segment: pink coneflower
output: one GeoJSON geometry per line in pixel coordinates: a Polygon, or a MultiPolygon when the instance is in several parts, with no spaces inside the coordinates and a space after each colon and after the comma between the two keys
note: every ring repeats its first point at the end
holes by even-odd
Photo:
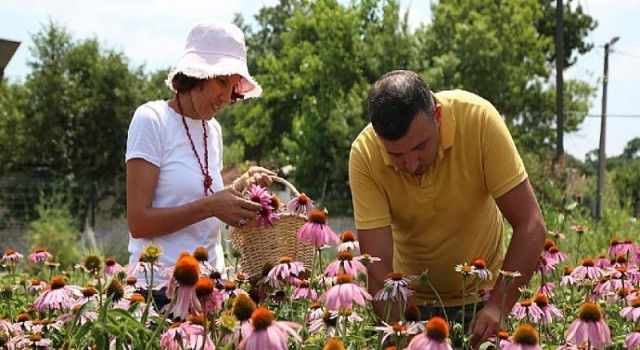
{"type": "Polygon", "coordinates": [[[302,327],[298,324],[293,322],[283,321],[274,321],[274,316],[271,311],[264,307],[259,307],[253,313],[251,317],[251,322],[253,329],[249,335],[240,342],[239,348],[242,350],[260,350],[264,349],[277,350],[288,350],[288,335],[291,335],[297,342],[302,342],[302,338],[297,334],[296,329],[302,327]]]}
{"type": "Polygon", "coordinates": [[[638,326],[630,333],[626,337],[624,342],[625,348],[632,349],[640,349],[640,326],[638,326]]]}
{"type": "Polygon", "coordinates": [[[185,330],[179,326],[182,324],[180,322],[176,322],[171,325],[169,329],[163,333],[160,341],[162,349],[167,350],[184,350],[183,339],[187,337],[185,330]]]}
{"type": "Polygon", "coordinates": [[[567,254],[563,252],[558,249],[557,246],[553,245],[555,246],[550,247],[548,251],[544,251],[543,254],[544,257],[553,259],[558,262],[562,262],[567,260],[567,254]]]}
{"type": "Polygon", "coordinates": [[[578,234],[581,235],[585,233],[588,229],[586,226],[580,225],[575,225],[575,224],[571,226],[570,229],[574,231],[578,234]]]}
{"type": "Polygon", "coordinates": [[[225,301],[230,298],[235,297],[241,294],[247,295],[248,293],[244,290],[240,288],[238,288],[237,284],[233,281],[225,281],[223,284],[223,288],[221,292],[222,292],[223,301],[225,301]]]}
{"type": "Polygon", "coordinates": [[[353,252],[355,251],[359,251],[359,243],[356,239],[355,233],[349,230],[345,230],[342,234],[341,239],[341,243],[337,247],[337,251],[340,252],[345,251],[349,251],[353,252]]]}
{"type": "Polygon", "coordinates": [[[327,223],[327,215],[325,211],[317,209],[313,209],[309,214],[308,221],[304,224],[302,226],[297,233],[297,237],[304,242],[308,243],[312,243],[315,248],[322,249],[325,245],[336,244],[340,241],[337,236],[327,223]]]}
{"type": "Polygon", "coordinates": [[[32,334],[26,334],[19,336],[14,339],[10,340],[9,344],[7,344],[9,349],[55,349],[51,346],[53,342],[51,339],[45,338],[39,333],[32,334]]]}
{"type": "Polygon", "coordinates": [[[325,276],[336,276],[340,273],[345,273],[350,275],[355,278],[357,278],[359,274],[366,274],[367,269],[362,263],[357,260],[353,260],[353,253],[350,251],[344,251],[338,252],[337,259],[329,264],[328,264],[324,272],[325,276]]]}
{"type": "Polygon", "coordinates": [[[36,249],[33,253],[29,254],[28,258],[34,262],[42,262],[48,260],[54,256],[51,253],[47,252],[45,248],[40,247],[36,249]]]}
{"type": "Polygon", "coordinates": [[[528,324],[520,324],[515,330],[512,337],[512,343],[505,346],[503,350],[542,350],[538,343],[538,335],[534,327],[528,324]]]}
{"type": "Polygon", "coordinates": [[[4,253],[3,258],[2,258],[4,262],[10,262],[14,263],[24,257],[23,256],[23,255],[13,249],[9,249],[4,253]]]}
{"type": "Polygon", "coordinates": [[[280,258],[278,263],[271,269],[265,278],[266,282],[273,288],[278,288],[283,280],[290,281],[292,277],[297,277],[300,273],[306,271],[303,263],[298,261],[294,261],[291,257],[286,256],[280,258]]]}
{"type": "Polygon", "coordinates": [[[287,203],[287,209],[291,212],[296,214],[309,215],[314,208],[313,201],[304,193],[300,193],[287,203]]]}
{"type": "Polygon", "coordinates": [[[541,319],[543,324],[548,324],[552,322],[554,318],[557,319],[562,319],[563,315],[562,311],[552,304],[550,302],[546,294],[542,293],[537,293],[534,297],[534,303],[539,307],[542,312],[541,319]]]}
{"type": "Polygon", "coordinates": [[[623,317],[629,321],[631,321],[636,322],[640,317],[640,297],[637,297],[631,301],[630,306],[621,309],[620,313],[623,317]]]}
{"type": "Polygon", "coordinates": [[[609,257],[614,257],[618,255],[619,254],[620,242],[618,238],[614,237],[610,239],[610,244],[607,250],[607,255],[611,256],[609,257]]]}
{"type": "Polygon", "coordinates": [[[204,247],[200,246],[195,249],[193,253],[193,257],[199,262],[201,272],[201,276],[210,276],[213,271],[214,273],[215,269],[209,262],[209,251],[204,247]]]}
{"type": "Polygon", "coordinates": [[[475,258],[471,260],[471,264],[474,268],[475,274],[479,279],[484,281],[493,279],[492,278],[492,273],[488,268],[487,270],[486,262],[484,259],[480,258],[475,258]]]}
{"type": "Polygon", "coordinates": [[[437,350],[452,350],[449,339],[449,326],[443,318],[436,316],[429,319],[426,324],[426,332],[419,334],[412,338],[406,350],[420,350],[424,349],[437,350]]]}
{"type": "Polygon", "coordinates": [[[113,276],[119,273],[125,269],[112,257],[109,257],[105,259],[105,261],[104,272],[106,276],[113,276]]]}
{"type": "Polygon", "coordinates": [[[604,275],[604,271],[600,268],[595,265],[593,259],[588,258],[584,258],[581,263],[581,265],[575,268],[572,273],[572,277],[577,281],[582,281],[585,279],[597,280],[604,275]]]}
{"type": "Polygon", "coordinates": [[[575,279],[573,277],[573,268],[569,267],[570,266],[565,266],[563,269],[563,275],[561,279],[560,286],[575,285],[576,283],[575,279]]]}
{"type": "Polygon", "coordinates": [[[198,281],[195,286],[195,293],[199,300],[202,307],[202,311],[206,314],[214,312],[220,310],[222,306],[222,301],[223,297],[220,291],[215,289],[214,281],[208,277],[201,277],[198,281]]]}
{"type": "Polygon", "coordinates": [[[612,343],[610,331],[602,316],[602,312],[600,308],[597,304],[590,302],[585,302],[580,306],[579,313],[579,318],[572,322],[565,334],[566,341],[576,344],[581,344],[585,342],[589,342],[596,348],[601,348],[612,343]]]}
{"type": "Polygon", "coordinates": [[[565,239],[566,237],[566,235],[562,232],[558,230],[550,230],[552,231],[548,231],[547,235],[548,234],[555,238],[556,239],[565,239]]]}
{"type": "Polygon", "coordinates": [[[384,334],[381,340],[380,345],[384,344],[386,340],[391,337],[395,340],[392,342],[396,344],[400,342],[404,344],[403,340],[408,339],[412,335],[417,334],[417,327],[414,326],[410,328],[405,324],[401,321],[390,325],[383,321],[381,321],[384,326],[378,326],[374,329],[383,333],[384,334]]]}
{"type": "Polygon", "coordinates": [[[530,299],[524,299],[514,305],[511,314],[515,316],[518,320],[522,320],[526,317],[529,322],[538,323],[541,319],[543,317],[543,313],[539,306],[530,299]]]}
{"type": "Polygon", "coordinates": [[[337,332],[338,325],[338,317],[339,315],[337,311],[332,311],[320,308],[322,312],[321,316],[309,321],[309,333],[313,335],[317,334],[324,330],[327,338],[335,336],[337,332]]]}
{"type": "Polygon", "coordinates": [[[555,285],[553,282],[549,282],[547,281],[543,282],[541,281],[536,291],[536,293],[544,293],[548,295],[553,296],[554,294],[555,285]]]}
{"type": "MultiPolygon", "coordinates": [[[[132,293],[129,297],[129,302],[126,308],[130,310],[131,315],[139,320],[142,318],[147,308],[146,298],[142,294],[136,293],[132,293]]],[[[148,309],[148,317],[155,317],[159,315],[153,307],[148,309]]],[[[125,304],[123,301],[123,307],[125,304]]],[[[151,322],[148,319],[147,322],[151,322]]]]}
{"type": "Polygon", "coordinates": [[[308,299],[315,302],[318,298],[317,292],[315,289],[311,288],[308,280],[300,280],[297,284],[296,288],[292,291],[291,299],[308,299]]]}
{"type": "Polygon", "coordinates": [[[372,299],[371,295],[365,291],[363,287],[352,283],[352,277],[347,274],[341,274],[337,276],[337,284],[330,289],[324,294],[320,298],[321,301],[325,301],[325,306],[331,310],[338,310],[341,308],[351,309],[354,302],[360,305],[364,306],[366,301],[372,299]]]}
{"type": "Polygon", "coordinates": [[[488,342],[495,343],[497,339],[498,343],[499,349],[503,349],[507,346],[511,344],[512,344],[512,339],[508,331],[504,330],[500,330],[497,335],[498,336],[494,335],[488,337],[487,340],[488,342]]]}
{"type": "Polygon", "coordinates": [[[535,272],[537,272],[541,274],[542,275],[548,275],[553,273],[556,269],[557,261],[551,258],[546,258],[542,255],[541,255],[538,260],[535,270],[535,272]]]}
{"type": "Polygon", "coordinates": [[[306,318],[307,322],[311,322],[312,321],[322,317],[325,310],[324,309],[320,303],[316,301],[315,301],[310,304],[308,312],[306,318]]]}
{"type": "Polygon", "coordinates": [[[200,270],[198,261],[187,253],[181,254],[176,263],[166,293],[167,298],[172,299],[173,307],[171,311],[174,316],[184,320],[191,312],[200,311],[201,307],[195,292],[195,286],[200,277],[200,270]]]}
{"type": "Polygon", "coordinates": [[[61,315],[56,319],[62,323],[67,323],[75,320],[77,313],[82,312],[78,316],[78,324],[81,325],[91,321],[92,322],[97,320],[99,315],[97,311],[88,308],[80,311],[83,307],[83,305],[80,304],[73,306],[70,312],[61,315]]]}
{"type": "Polygon", "coordinates": [[[15,326],[12,324],[10,319],[0,319],[0,336],[3,331],[7,335],[11,336],[20,332],[20,328],[15,326]]]}
{"type": "Polygon", "coordinates": [[[403,275],[402,273],[392,272],[386,275],[384,282],[383,288],[376,293],[374,299],[377,300],[391,300],[394,302],[401,300],[406,303],[413,292],[407,287],[411,284],[412,277],[403,275]]]}
{"type": "Polygon", "coordinates": [[[257,217],[258,225],[264,226],[268,227],[273,225],[274,220],[277,219],[277,215],[274,214],[274,209],[271,205],[272,200],[272,196],[268,193],[266,189],[258,185],[252,184],[247,195],[247,199],[252,201],[261,205],[261,208],[257,217]]]}
{"type": "Polygon", "coordinates": [[[28,292],[36,294],[44,290],[47,284],[43,281],[38,279],[33,279],[27,288],[28,292]]]}
{"type": "Polygon", "coordinates": [[[369,254],[365,253],[355,257],[353,258],[355,259],[361,262],[362,262],[363,265],[368,266],[375,262],[380,262],[381,260],[382,259],[378,257],[374,257],[369,254]]]}
{"type": "Polygon", "coordinates": [[[179,327],[183,330],[184,337],[182,338],[184,349],[213,350],[215,350],[215,346],[207,331],[203,328],[204,322],[204,316],[191,314],[186,322],[181,323],[179,327]]]}
{"type": "Polygon", "coordinates": [[[39,295],[33,303],[33,307],[37,310],[43,312],[53,310],[67,309],[71,307],[73,302],[73,298],[75,293],[75,290],[66,285],[65,280],[63,276],[54,276],[51,280],[49,289],[39,295]]]}
{"type": "Polygon", "coordinates": [[[595,260],[594,265],[602,269],[605,269],[610,267],[611,265],[611,261],[604,255],[599,255],[599,257],[595,260]]]}

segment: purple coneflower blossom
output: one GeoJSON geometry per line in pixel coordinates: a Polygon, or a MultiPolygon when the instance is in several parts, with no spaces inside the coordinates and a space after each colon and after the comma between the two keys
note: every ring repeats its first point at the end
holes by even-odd
{"type": "Polygon", "coordinates": [[[557,263],[558,263],[555,259],[551,258],[546,258],[542,255],[541,255],[538,260],[535,270],[535,272],[537,272],[541,274],[542,275],[548,275],[553,273],[556,269],[557,263]]]}
{"type": "Polygon", "coordinates": [[[492,278],[492,273],[488,268],[487,270],[486,262],[484,259],[480,258],[474,258],[471,262],[471,264],[474,268],[475,274],[479,279],[484,281],[493,279],[492,278]]]}
{"type": "Polygon", "coordinates": [[[33,253],[29,254],[28,258],[34,262],[43,262],[53,257],[54,256],[50,253],[45,250],[47,249],[41,248],[37,248],[33,253]]]}
{"type": "Polygon", "coordinates": [[[324,272],[324,276],[336,276],[340,273],[345,273],[350,275],[355,278],[357,278],[359,274],[366,274],[367,269],[360,261],[354,260],[352,251],[344,251],[338,252],[337,259],[329,264],[328,264],[324,272]]]}
{"type": "Polygon", "coordinates": [[[52,344],[52,339],[43,338],[41,334],[37,333],[32,334],[24,334],[13,338],[7,343],[8,349],[55,349],[51,346],[52,344]]]}
{"type": "MultiPolygon", "coordinates": [[[[390,336],[397,340],[398,339],[409,338],[409,337],[418,333],[418,329],[417,326],[407,327],[407,325],[400,321],[392,325],[390,325],[383,321],[381,321],[384,326],[379,326],[375,327],[375,331],[380,331],[384,334],[381,340],[381,346],[390,336]]],[[[395,340],[394,343],[398,343],[395,340]]]]}
{"type": "Polygon", "coordinates": [[[288,336],[291,335],[297,342],[302,342],[302,338],[297,334],[296,329],[302,326],[294,322],[282,321],[274,321],[274,316],[271,311],[264,307],[259,307],[252,313],[251,322],[253,329],[249,335],[240,342],[239,347],[242,350],[260,350],[264,349],[277,350],[288,350],[288,336]]]}
{"type": "Polygon", "coordinates": [[[320,298],[321,301],[325,301],[325,305],[329,310],[351,309],[354,302],[360,305],[364,306],[366,301],[372,299],[371,295],[366,292],[364,288],[356,284],[352,283],[352,277],[347,274],[341,274],[337,276],[337,284],[330,289],[324,294],[320,298]]]}
{"type": "Polygon", "coordinates": [[[512,337],[512,343],[507,345],[502,349],[506,350],[543,350],[539,345],[538,335],[533,326],[526,324],[520,324],[515,330],[512,337]]]}
{"type": "Polygon", "coordinates": [[[310,304],[308,312],[306,318],[307,322],[310,322],[317,319],[322,317],[325,310],[324,309],[320,303],[316,301],[315,301],[310,304]]]}
{"type": "Polygon", "coordinates": [[[179,322],[175,322],[177,323],[172,324],[170,328],[162,334],[161,341],[161,348],[165,350],[183,350],[184,348],[183,339],[187,337],[185,330],[179,326],[182,324],[179,322]]]}
{"type": "Polygon", "coordinates": [[[2,258],[4,262],[11,262],[13,263],[23,258],[23,255],[13,249],[8,249],[4,254],[2,258]]]}
{"type": "Polygon", "coordinates": [[[552,282],[545,281],[540,283],[536,291],[536,293],[543,293],[547,295],[553,296],[554,294],[555,284],[552,282]]]}
{"type": "Polygon", "coordinates": [[[314,208],[312,200],[304,193],[300,193],[287,203],[287,207],[288,211],[296,214],[309,215],[314,208]]]}
{"type": "Polygon", "coordinates": [[[557,246],[554,245],[547,250],[543,251],[543,257],[553,259],[558,262],[562,262],[567,260],[567,254],[563,252],[558,249],[557,246]]]}
{"type": "Polygon", "coordinates": [[[512,343],[512,339],[508,331],[504,330],[499,330],[497,337],[496,335],[488,336],[487,341],[491,343],[496,343],[496,339],[498,342],[499,349],[503,349],[508,345],[512,343]]]}
{"type": "Polygon", "coordinates": [[[297,277],[300,273],[306,271],[303,262],[295,261],[290,257],[285,256],[280,258],[278,263],[269,271],[265,279],[270,286],[277,289],[280,285],[282,280],[288,280],[292,277],[297,277]]]}
{"type": "Polygon", "coordinates": [[[105,259],[105,261],[104,272],[106,276],[113,276],[119,273],[125,269],[112,257],[110,257],[105,259]]]}
{"type": "Polygon", "coordinates": [[[341,239],[341,243],[337,247],[337,252],[348,251],[359,251],[359,243],[357,240],[354,232],[349,230],[345,230],[342,234],[341,239]]]}
{"type": "Polygon", "coordinates": [[[192,314],[188,316],[188,321],[181,323],[179,326],[183,332],[179,332],[183,335],[182,341],[183,349],[215,350],[215,346],[207,331],[206,332],[203,326],[204,322],[203,316],[199,315],[197,316],[192,314]]]}
{"type": "Polygon", "coordinates": [[[338,316],[339,316],[337,311],[332,311],[320,308],[322,312],[319,317],[309,321],[309,333],[313,335],[317,334],[324,330],[327,338],[331,338],[337,334],[338,322],[338,316]]]}
{"type": "Polygon", "coordinates": [[[539,307],[542,312],[541,318],[542,324],[548,324],[552,322],[554,318],[557,319],[562,319],[563,315],[562,311],[552,304],[550,302],[546,294],[544,293],[537,293],[534,297],[534,303],[539,307]]]}
{"type": "Polygon", "coordinates": [[[210,276],[213,271],[214,273],[215,269],[209,262],[209,252],[204,246],[200,246],[195,249],[193,253],[193,257],[199,262],[201,272],[201,276],[210,276]]]}
{"type": "Polygon", "coordinates": [[[315,289],[311,288],[308,280],[300,280],[297,284],[296,288],[292,291],[291,299],[308,299],[312,301],[317,301],[318,297],[317,291],[315,289]]]}
{"type": "Polygon", "coordinates": [[[65,280],[63,276],[54,276],[51,280],[49,288],[37,297],[33,303],[33,307],[37,310],[43,312],[51,310],[55,310],[68,309],[72,306],[76,292],[74,289],[66,285],[65,280]]]}
{"type": "Polygon", "coordinates": [[[9,319],[0,319],[0,332],[4,332],[6,334],[10,336],[17,334],[20,332],[20,328],[15,326],[11,323],[9,319]]]}
{"type": "Polygon", "coordinates": [[[629,321],[631,321],[636,322],[640,317],[640,297],[637,297],[631,301],[630,306],[621,309],[620,313],[623,317],[629,321]]]}
{"type": "Polygon", "coordinates": [[[570,266],[565,266],[563,269],[563,275],[561,279],[560,286],[575,285],[576,281],[573,277],[573,270],[570,266]]]}
{"type": "Polygon", "coordinates": [[[297,237],[304,242],[313,244],[316,249],[321,249],[328,245],[334,245],[340,242],[337,236],[327,223],[327,215],[325,211],[317,209],[314,209],[309,213],[308,220],[297,232],[297,237]]]}
{"type": "Polygon", "coordinates": [[[271,197],[265,188],[255,184],[252,184],[249,190],[246,198],[265,207],[269,206],[271,201],[271,197]]]}
{"type": "Polygon", "coordinates": [[[196,295],[198,298],[202,307],[202,311],[207,314],[220,310],[222,306],[223,297],[221,292],[215,288],[214,282],[211,278],[207,277],[201,277],[196,284],[195,289],[196,295]]]}
{"type": "Polygon", "coordinates": [[[200,311],[201,305],[195,292],[195,286],[200,277],[199,262],[189,254],[183,254],[178,259],[174,267],[173,274],[170,280],[166,293],[167,298],[172,299],[173,308],[171,312],[174,316],[182,319],[186,319],[190,312],[200,311]]]}
{"type": "Polygon", "coordinates": [[[565,334],[565,341],[577,344],[581,344],[589,341],[595,348],[600,349],[612,343],[610,329],[604,321],[600,307],[596,304],[591,302],[585,302],[580,306],[579,313],[579,317],[571,323],[565,334]]]}
{"type": "Polygon", "coordinates": [[[599,257],[595,260],[594,265],[602,269],[606,269],[610,267],[611,267],[611,261],[604,255],[599,255],[599,257]]]}
{"type": "Polygon", "coordinates": [[[630,333],[626,337],[624,342],[625,348],[632,349],[639,349],[640,347],[640,326],[638,326],[630,333]]]}
{"type": "Polygon", "coordinates": [[[411,284],[412,277],[403,275],[402,273],[392,272],[387,274],[384,283],[383,288],[376,293],[374,299],[377,300],[391,300],[394,302],[401,300],[406,303],[413,292],[407,287],[411,284]]]}
{"type": "MultiPolygon", "coordinates": [[[[90,308],[86,308],[88,309],[83,310],[79,316],[78,321],[79,325],[82,325],[90,321],[92,322],[97,320],[99,315],[98,312],[90,308]]],[[[83,305],[75,305],[70,312],[61,315],[56,319],[64,324],[72,321],[75,319],[77,312],[79,312],[83,305]]]]}
{"type": "Polygon", "coordinates": [[[580,282],[586,279],[597,280],[604,275],[604,270],[596,266],[592,258],[586,258],[582,260],[581,265],[576,267],[572,272],[572,276],[575,280],[580,282]]]}
{"type": "Polygon", "coordinates": [[[523,320],[526,316],[528,322],[538,323],[541,319],[543,317],[543,313],[539,306],[530,299],[525,299],[515,304],[510,314],[519,320],[523,320]]]}
{"type": "Polygon", "coordinates": [[[46,285],[47,284],[43,281],[38,279],[33,279],[27,288],[28,293],[36,294],[41,292],[45,289],[46,285]]]}
{"type": "Polygon", "coordinates": [[[424,349],[437,350],[451,350],[452,348],[449,341],[449,326],[443,318],[436,316],[429,319],[426,324],[426,332],[419,334],[412,338],[406,349],[409,350],[420,350],[424,349]]]}
{"type": "Polygon", "coordinates": [[[223,288],[221,292],[222,293],[223,301],[225,301],[232,297],[234,297],[240,294],[249,295],[246,291],[242,289],[237,287],[237,284],[233,281],[227,281],[223,283],[223,288]]]}

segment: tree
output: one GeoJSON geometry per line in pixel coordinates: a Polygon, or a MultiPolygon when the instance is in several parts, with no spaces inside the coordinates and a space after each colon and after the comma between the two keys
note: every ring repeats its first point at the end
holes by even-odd
{"type": "MultiPolygon", "coordinates": [[[[65,183],[74,190],[74,201],[70,207],[80,223],[89,209],[95,208],[95,204],[100,200],[113,195],[123,196],[124,188],[121,184],[124,178],[124,156],[128,124],[135,108],[154,90],[148,87],[149,79],[143,72],[142,68],[130,69],[128,59],[121,52],[102,48],[97,39],[91,39],[75,42],[63,26],[49,23],[33,36],[32,59],[29,64],[32,70],[27,77],[23,87],[15,87],[12,93],[20,97],[10,104],[11,115],[0,115],[0,123],[15,124],[16,135],[14,140],[21,151],[9,153],[4,173],[20,176],[20,181],[31,183],[36,187],[35,191],[42,186],[37,180],[45,176],[65,183]]],[[[19,205],[33,207],[35,198],[19,205]]]]}

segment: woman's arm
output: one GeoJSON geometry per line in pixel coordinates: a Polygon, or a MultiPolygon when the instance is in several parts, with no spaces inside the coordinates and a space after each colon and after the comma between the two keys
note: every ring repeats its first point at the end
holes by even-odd
{"type": "Polygon", "coordinates": [[[244,198],[240,192],[233,188],[226,188],[211,195],[181,206],[165,208],[153,208],[152,203],[159,176],[160,169],[154,165],[140,158],[129,159],[126,164],[127,202],[127,219],[132,238],[148,238],[157,237],[171,233],[208,218],[215,216],[223,222],[236,227],[241,220],[253,219],[262,206],[244,198]]]}

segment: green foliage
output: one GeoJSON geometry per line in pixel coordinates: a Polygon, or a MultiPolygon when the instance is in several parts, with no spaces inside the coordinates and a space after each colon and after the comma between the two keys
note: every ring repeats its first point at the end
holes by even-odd
{"type": "Polygon", "coordinates": [[[26,234],[26,239],[32,251],[43,245],[46,250],[54,255],[53,259],[68,269],[80,260],[79,248],[76,244],[80,236],[80,232],[77,227],[76,222],[70,211],[68,194],[62,192],[58,192],[51,195],[47,195],[41,194],[40,201],[36,207],[38,218],[29,224],[29,230],[26,234]]]}

